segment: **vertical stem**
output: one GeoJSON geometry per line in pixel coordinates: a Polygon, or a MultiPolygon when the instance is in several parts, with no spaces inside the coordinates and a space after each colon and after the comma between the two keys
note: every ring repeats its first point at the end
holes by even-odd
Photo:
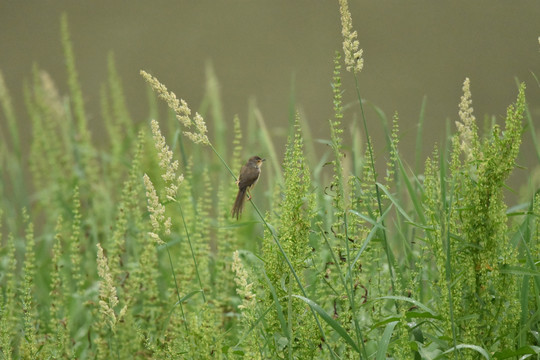
{"type": "Polygon", "coordinates": [[[445,270],[446,274],[445,279],[447,283],[446,285],[448,289],[448,299],[449,313],[452,331],[453,345],[456,350],[454,353],[454,358],[457,359],[460,351],[457,347],[457,337],[453,311],[452,284],[451,272],[452,272],[451,260],[450,233],[449,225],[450,221],[454,192],[453,189],[454,185],[452,180],[452,189],[448,203],[446,201],[446,186],[445,157],[446,151],[444,151],[441,160],[440,168],[441,198],[444,213],[441,216],[441,233],[445,238],[445,243],[444,245],[446,258],[445,265],[445,270]]]}
{"type": "MultiPolygon", "coordinates": [[[[377,184],[377,174],[374,162],[372,146],[368,131],[367,123],[361,98],[358,83],[358,79],[355,73],[354,77],[357,95],[360,106],[361,112],[367,144],[370,157],[370,162],[372,169],[377,199],[379,216],[383,215],[381,197],[379,188],[377,184]]],[[[394,277],[394,262],[393,255],[389,247],[387,239],[386,232],[384,229],[384,222],[381,222],[381,233],[384,247],[390,271],[392,290],[393,292],[395,290],[394,277]]],[[[396,309],[398,306],[397,301],[396,303],[396,309]]]]}
{"type": "Polygon", "coordinates": [[[174,269],[172,260],[168,246],[166,246],[166,250],[167,252],[170,265],[173,276],[174,281],[179,305],[181,309],[182,317],[184,321],[185,330],[188,331],[187,322],[183,308],[182,302],[181,301],[179,288],[176,277],[174,269]]]}
{"type": "Polygon", "coordinates": [[[198,265],[194,251],[189,233],[189,231],[186,223],[181,205],[177,202],[181,215],[186,235],[190,249],[195,268],[196,276],[202,293],[203,301],[206,302],[206,298],[205,293],[200,277],[198,267],[198,265]]]}

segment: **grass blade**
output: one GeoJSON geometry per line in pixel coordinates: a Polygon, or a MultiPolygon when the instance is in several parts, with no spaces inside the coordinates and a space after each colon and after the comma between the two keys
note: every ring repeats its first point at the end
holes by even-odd
{"type": "Polygon", "coordinates": [[[484,358],[489,360],[491,358],[487,351],[481,347],[476,345],[466,344],[460,344],[456,346],[455,346],[444,352],[435,358],[434,360],[439,359],[444,357],[442,356],[461,349],[470,349],[475,351],[481,354],[484,358]]]}
{"type": "Polygon", "coordinates": [[[376,356],[376,360],[382,360],[386,359],[386,354],[391,337],[395,327],[399,322],[400,321],[394,321],[386,325],[383,335],[378,344],[378,347],[376,356]]]}
{"type": "Polygon", "coordinates": [[[316,312],[321,316],[323,320],[335,330],[356,352],[360,353],[360,350],[358,346],[341,325],[335,320],[320,306],[318,304],[307,298],[299,295],[292,295],[295,297],[303,301],[307,304],[316,312]]]}

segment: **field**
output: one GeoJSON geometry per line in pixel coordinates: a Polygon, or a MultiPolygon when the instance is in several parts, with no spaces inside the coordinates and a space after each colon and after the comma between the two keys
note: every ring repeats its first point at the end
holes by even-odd
{"type": "MultiPolygon", "coordinates": [[[[214,110],[211,124],[156,77],[142,69],[141,74],[148,86],[151,109],[148,121],[140,125],[129,115],[113,56],[109,58],[108,78],[102,94],[102,117],[108,140],[96,142],[90,132],[66,17],[62,18],[62,40],[69,83],[69,96],[62,97],[48,73],[34,66],[32,81],[25,88],[25,105],[33,126],[29,155],[25,155],[11,96],[0,74],[1,130],[0,137],[0,278],[1,290],[0,347],[2,359],[315,359],[520,359],[540,357],[540,190],[531,189],[532,179],[522,179],[515,204],[506,203],[507,179],[515,168],[523,136],[531,137],[536,160],[540,162],[540,145],[522,82],[517,84],[514,104],[509,104],[505,118],[489,122],[480,129],[472,109],[474,82],[464,79],[462,99],[448,99],[459,104],[459,119],[448,127],[446,140],[422,161],[423,117],[418,117],[415,164],[409,165],[400,153],[399,115],[366,119],[360,83],[363,59],[345,0],[340,4],[343,40],[342,50],[335,53],[332,79],[334,117],[328,120],[328,139],[312,139],[309,122],[296,113],[291,114],[288,141],[284,150],[277,149],[263,117],[255,107],[249,119],[228,119],[214,110]],[[241,167],[251,155],[267,157],[259,180],[238,221],[230,215],[241,167]],[[386,133],[386,154],[376,154],[368,130],[381,125],[386,133]],[[342,78],[354,78],[355,113],[343,100],[342,78]],[[170,112],[161,115],[158,103],[167,103],[170,112]],[[323,156],[316,156],[315,145],[326,147],[323,156]]],[[[205,99],[210,109],[219,109],[219,95],[209,90],[205,99]]]]}

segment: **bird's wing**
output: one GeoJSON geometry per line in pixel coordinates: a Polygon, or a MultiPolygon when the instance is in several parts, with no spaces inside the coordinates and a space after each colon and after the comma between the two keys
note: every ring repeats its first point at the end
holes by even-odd
{"type": "Polygon", "coordinates": [[[260,173],[259,169],[255,167],[248,168],[245,164],[240,173],[244,175],[239,178],[239,181],[238,185],[239,189],[242,189],[252,185],[258,178],[260,173]]]}

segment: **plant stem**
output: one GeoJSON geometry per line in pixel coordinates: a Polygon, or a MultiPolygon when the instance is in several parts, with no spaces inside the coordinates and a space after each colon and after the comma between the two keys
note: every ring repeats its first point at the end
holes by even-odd
{"type": "Polygon", "coordinates": [[[184,227],[190,250],[192,257],[194,263],[197,280],[199,284],[204,302],[206,302],[206,298],[204,289],[201,281],[199,272],[198,268],[198,264],[196,258],[192,244],[189,232],[181,205],[177,202],[180,212],[184,227]]]}
{"type": "MultiPolygon", "coordinates": [[[[372,146],[368,131],[367,125],[367,121],[365,115],[362,101],[359,88],[358,81],[356,74],[354,76],[355,80],[355,84],[356,90],[357,95],[360,106],[363,123],[367,144],[370,157],[370,164],[372,169],[374,184],[376,192],[377,201],[378,205],[379,216],[383,215],[381,197],[379,188],[377,184],[377,174],[374,161],[373,154],[372,146]]],[[[386,254],[389,267],[392,290],[393,292],[395,289],[394,276],[394,261],[392,253],[389,247],[385,229],[384,228],[384,221],[381,224],[381,232],[384,249],[386,254]]],[[[396,308],[399,306],[396,302],[396,308]]]]}
{"type": "Polygon", "coordinates": [[[185,330],[188,331],[187,320],[184,313],[183,306],[181,301],[179,288],[176,277],[174,269],[172,260],[168,246],[169,245],[166,245],[166,249],[168,256],[169,261],[175,285],[178,302],[180,306],[182,315],[182,317],[184,321],[185,330]]]}

